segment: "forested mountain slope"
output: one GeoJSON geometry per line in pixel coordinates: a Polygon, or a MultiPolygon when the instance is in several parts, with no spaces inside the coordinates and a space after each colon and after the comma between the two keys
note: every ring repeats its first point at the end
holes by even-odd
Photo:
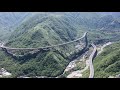
{"type": "Polygon", "coordinates": [[[49,16],[39,15],[35,15],[35,16],[29,19],[20,25],[12,34],[10,38],[9,37],[10,42],[8,42],[8,46],[21,47],[38,47],[48,45],[53,45],[69,41],[74,40],[76,38],[77,32],[75,28],[70,24],[60,17],[49,16]]]}
{"type": "Polygon", "coordinates": [[[95,74],[95,78],[108,78],[110,76],[115,76],[119,74],[120,74],[120,42],[116,43],[115,43],[111,45],[106,47],[105,49],[104,47],[104,50],[100,55],[95,58],[94,62],[95,74]]]}
{"type": "MultiPolygon", "coordinates": [[[[37,13],[29,18],[24,20],[22,24],[18,26],[14,32],[13,32],[6,45],[6,46],[13,47],[18,47],[16,48],[23,47],[38,47],[54,45],[62,43],[71,41],[77,39],[77,30],[70,23],[63,19],[62,15],[55,15],[53,16],[52,14],[48,15],[42,14],[37,13]]],[[[61,47],[61,49],[57,51],[52,50],[45,52],[39,53],[35,58],[31,58],[26,60],[25,59],[15,60],[13,57],[10,62],[7,58],[9,58],[3,56],[4,61],[1,61],[1,67],[3,66],[8,70],[13,73],[13,77],[22,76],[22,75],[33,76],[56,76],[62,73],[66,66],[70,61],[70,60],[65,58],[65,52],[62,53],[60,51],[64,50],[65,50],[70,53],[71,53],[70,50],[75,50],[73,45],[68,45],[65,47],[61,47]],[[8,62],[9,62],[9,65],[5,64],[3,63],[8,62]],[[17,66],[15,65],[18,64],[19,67],[15,67],[17,66]],[[14,64],[15,62],[16,64],[14,64]],[[9,69],[8,67],[9,66],[9,69]]],[[[1,57],[3,54],[3,52],[1,52],[1,57]]],[[[81,33],[81,37],[83,34],[84,33],[81,33]]],[[[60,47],[56,48],[59,49],[59,48],[60,47]]],[[[10,58],[10,56],[8,57],[10,58]]]]}
{"type": "Polygon", "coordinates": [[[13,30],[14,32],[14,29],[18,26],[19,26],[23,19],[24,20],[28,15],[28,13],[26,12],[1,12],[0,15],[0,40],[7,39],[11,33],[13,30]]]}

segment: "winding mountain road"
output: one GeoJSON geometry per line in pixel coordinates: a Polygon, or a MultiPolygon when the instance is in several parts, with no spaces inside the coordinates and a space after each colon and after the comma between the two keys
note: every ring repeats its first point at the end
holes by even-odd
{"type": "Polygon", "coordinates": [[[93,48],[94,48],[92,53],[89,58],[90,73],[89,78],[93,78],[94,77],[94,73],[93,60],[97,53],[97,49],[95,45],[93,43],[91,44],[93,48]]]}
{"type": "Polygon", "coordinates": [[[96,55],[100,54],[106,46],[110,45],[111,44],[113,43],[111,42],[109,42],[105,44],[101,47],[101,49],[98,54],[97,53],[97,49],[95,45],[93,43],[91,44],[94,49],[92,53],[89,58],[90,71],[90,73],[89,78],[93,78],[94,77],[94,73],[93,60],[94,59],[96,55]]]}
{"type": "Polygon", "coordinates": [[[82,77],[82,73],[88,69],[90,66],[90,73],[89,78],[93,78],[94,77],[94,73],[93,60],[95,57],[97,53],[97,49],[95,45],[93,43],[91,44],[94,49],[93,50],[91,54],[92,55],[90,55],[88,60],[86,60],[86,67],[84,69],[75,71],[68,75],[67,78],[77,78],[82,77]]]}
{"type": "Polygon", "coordinates": [[[107,46],[111,45],[113,42],[109,42],[105,44],[100,48],[100,51],[96,54],[99,55],[102,51],[103,53],[103,49],[107,46]]]}

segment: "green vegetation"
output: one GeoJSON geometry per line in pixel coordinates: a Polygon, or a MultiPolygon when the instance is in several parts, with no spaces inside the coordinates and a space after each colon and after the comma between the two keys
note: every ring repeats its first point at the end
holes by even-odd
{"type": "MultiPolygon", "coordinates": [[[[25,12],[27,13],[14,13],[0,14],[0,19],[2,23],[0,23],[0,40],[4,41],[8,41],[7,42],[6,46],[13,47],[18,47],[16,48],[24,47],[31,48],[42,47],[59,44],[73,40],[82,36],[84,32],[88,32],[88,41],[89,43],[93,42],[96,44],[102,44],[108,41],[116,41],[120,40],[120,25],[119,21],[120,19],[119,17],[115,17],[111,15],[101,15],[97,13],[82,13],[77,12],[65,13],[49,13],[51,12],[45,13],[29,13],[25,12]]],[[[65,46],[57,47],[49,51],[44,52],[40,52],[37,56],[30,58],[26,59],[26,58],[18,60],[6,55],[1,49],[0,52],[0,68],[4,67],[7,70],[13,74],[12,78],[13,77],[16,77],[24,75],[31,76],[31,77],[44,75],[42,76],[56,76],[62,73],[63,71],[70,61],[70,60],[66,59],[66,57],[70,55],[70,53],[75,51],[75,44],[70,44],[65,46]]],[[[95,67],[95,77],[108,77],[109,75],[113,75],[119,73],[119,56],[120,52],[119,48],[120,48],[118,43],[118,47],[117,49],[117,44],[113,45],[113,46],[106,48],[104,52],[99,56],[95,59],[94,63],[95,67]]],[[[12,51],[16,54],[23,54],[28,52],[30,51],[12,51]]],[[[79,64],[75,70],[84,68],[84,64],[79,64]]],[[[85,77],[87,77],[89,73],[87,70],[85,73],[85,77]]],[[[70,72],[66,73],[65,72],[65,77],[68,73],[70,72]]]]}
{"type": "MultiPolygon", "coordinates": [[[[46,16],[39,14],[38,14],[34,16],[29,18],[29,19],[24,20],[24,22],[13,32],[6,45],[10,47],[28,47],[26,48],[33,47],[44,47],[46,46],[59,44],[61,43],[70,41],[75,39],[77,35],[77,31],[76,30],[72,25],[67,22],[61,17],[50,16],[46,16]]],[[[53,76],[53,77],[61,74],[67,65],[70,61],[71,60],[68,60],[64,57],[67,57],[67,53],[69,55],[70,52],[75,50],[74,44],[70,44],[70,45],[58,47],[53,49],[53,51],[51,50],[46,52],[42,52],[38,54],[35,58],[25,59],[21,60],[23,59],[17,60],[12,58],[11,57],[9,62],[7,58],[3,56],[5,58],[0,60],[3,60],[0,66],[5,68],[6,70],[10,71],[13,75],[13,77],[22,76],[24,75],[33,77],[36,76],[53,76]],[[2,64],[2,63],[6,63],[4,62],[11,63],[8,65],[2,64]]],[[[17,51],[16,54],[23,54],[22,51],[17,51]]],[[[29,51],[25,51],[23,52],[27,52],[29,51]]],[[[8,58],[8,56],[6,57],[8,58]]],[[[82,34],[81,35],[82,37],[82,34]]]]}
{"type": "Polygon", "coordinates": [[[88,69],[82,73],[82,78],[88,78],[90,73],[90,70],[88,69]]]}
{"type": "Polygon", "coordinates": [[[32,18],[25,22],[19,27],[15,31],[12,35],[11,34],[10,40],[7,45],[11,46],[11,47],[15,46],[13,47],[38,47],[43,46],[54,45],[60,43],[61,43],[75,39],[76,33],[77,33],[75,29],[70,25],[65,22],[64,20],[60,20],[59,18],[55,18],[54,16],[54,19],[51,15],[48,19],[48,17],[42,18],[42,19],[41,21],[41,17],[36,16],[38,21],[37,21],[34,19],[30,24],[30,20],[32,19],[34,18],[32,18]]]}
{"type": "Polygon", "coordinates": [[[17,25],[18,27],[26,17],[27,16],[28,17],[29,16],[27,12],[26,13],[24,12],[19,13],[21,12],[0,12],[0,23],[1,21],[0,26],[0,41],[3,40],[1,41],[6,41],[10,36],[12,32],[16,29],[17,25]]]}
{"type": "Polygon", "coordinates": [[[61,56],[53,52],[48,52],[41,54],[37,55],[36,58],[25,61],[21,60],[20,61],[12,59],[11,57],[5,56],[4,52],[2,51],[0,51],[0,68],[4,67],[7,71],[8,69],[8,72],[11,72],[13,76],[11,77],[16,77],[25,75],[28,76],[32,77],[37,76],[56,76],[60,74],[65,68],[65,67],[68,63],[68,61],[66,60],[61,56]]]}
{"type": "Polygon", "coordinates": [[[110,76],[114,76],[120,73],[120,43],[118,42],[119,43],[114,43],[114,44],[109,46],[105,48],[103,52],[98,56],[95,58],[94,62],[95,74],[95,78],[106,78],[110,76]]]}

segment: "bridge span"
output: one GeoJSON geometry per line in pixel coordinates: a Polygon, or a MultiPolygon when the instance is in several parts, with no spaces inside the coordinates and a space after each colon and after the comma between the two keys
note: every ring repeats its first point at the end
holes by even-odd
{"type": "Polygon", "coordinates": [[[43,47],[33,48],[13,48],[5,46],[5,44],[3,42],[0,46],[2,48],[3,48],[11,50],[36,50],[47,49],[51,48],[65,45],[76,42],[80,40],[86,36],[87,34],[87,33],[86,31],[82,37],[75,40],[64,43],[50,46],[43,47]]]}

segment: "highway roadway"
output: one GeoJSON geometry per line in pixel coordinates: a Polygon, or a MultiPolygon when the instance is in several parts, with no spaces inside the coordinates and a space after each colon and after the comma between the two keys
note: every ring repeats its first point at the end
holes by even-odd
{"type": "Polygon", "coordinates": [[[94,73],[93,60],[97,53],[97,49],[95,45],[93,43],[91,44],[94,49],[93,50],[91,54],[88,59],[87,61],[86,59],[86,67],[84,69],[75,71],[68,75],[67,78],[75,78],[73,77],[77,78],[75,77],[82,77],[82,74],[82,73],[88,69],[89,67],[90,69],[90,71],[89,78],[93,78],[94,77],[94,73]],[[81,76],[80,76],[80,75],[81,75],[81,76]]]}
{"type": "Polygon", "coordinates": [[[97,53],[97,49],[95,45],[93,43],[91,44],[93,48],[94,48],[92,53],[89,58],[90,73],[89,78],[93,78],[94,77],[94,73],[93,60],[97,53]]]}

